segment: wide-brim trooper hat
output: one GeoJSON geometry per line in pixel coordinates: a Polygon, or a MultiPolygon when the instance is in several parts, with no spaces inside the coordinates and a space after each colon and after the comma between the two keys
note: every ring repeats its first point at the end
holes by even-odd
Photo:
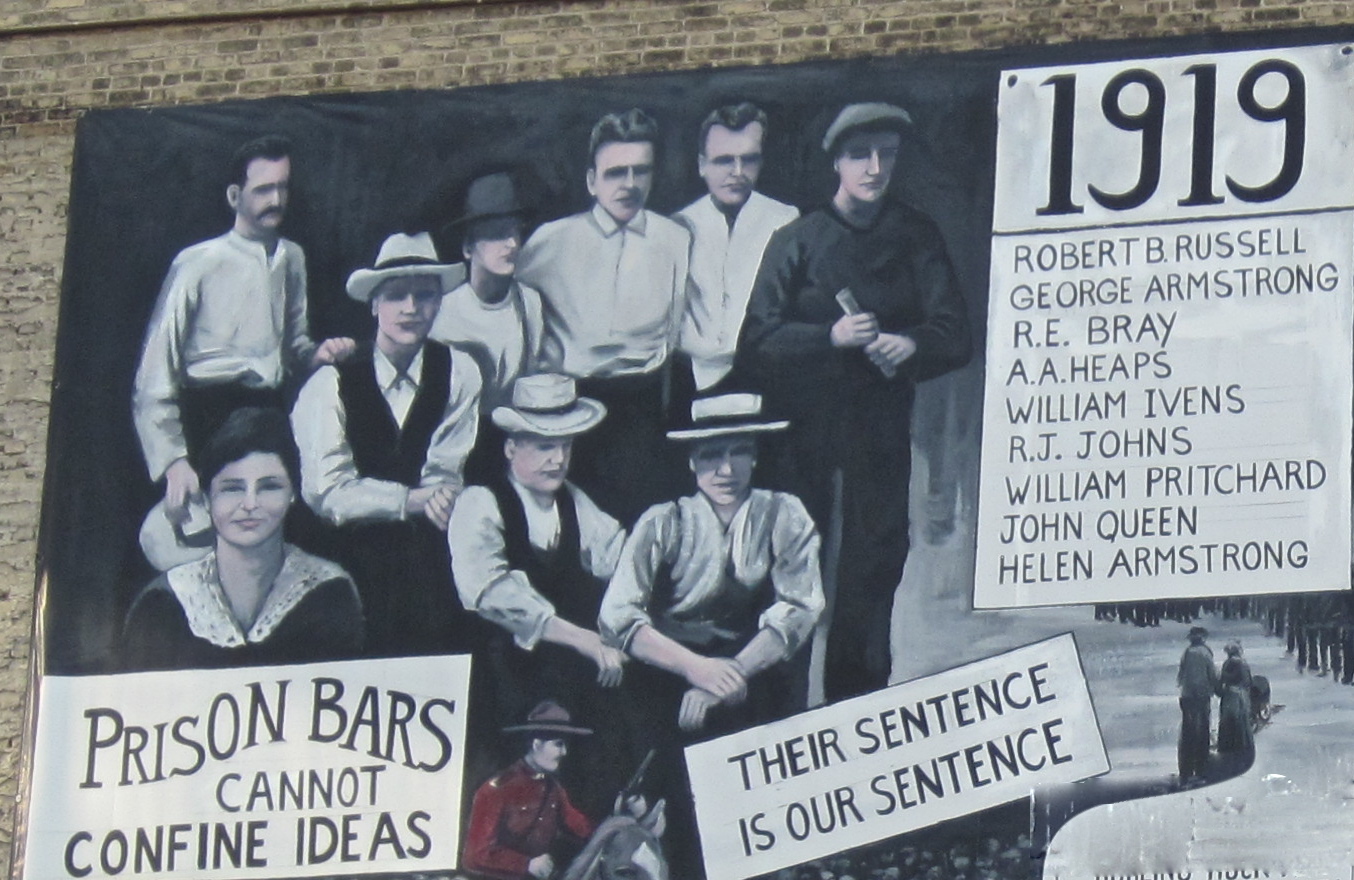
{"type": "Polygon", "coordinates": [[[574,379],[564,374],[546,373],[517,378],[513,385],[511,405],[497,407],[490,413],[493,423],[509,434],[524,433],[553,438],[565,438],[582,434],[597,425],[606,416],[606,407],[599,401],[577,395],[574,379]]]}
{"type": "Polygon", "coordinates": [[[507,726],[501,729],[506,733],[545,733],[579,735],[591,735],[594,730],[573,723],[569,711],[553,700],[545,700],[535,706],[529,713],[525,724],[507,726]]]}
{"type": "Polygon", "coordinates": [[[691,425],[667,431],[668,439],[683,441],[692,441],[737,434],[775,432],[785,430],[790,424],[788,420],[768,420],[762,417],[762,395],[751,393],[726,393],[693,400],[691,408],[691,425]]]}
{"type": "Polygon", "coordinates": [[[822,145],[825,152],[831,156],[835,156],[840,140],[852,132],[863,128],[889,130],[904,132],[912,123],[911,116],[902,107],[882,102],[869,102],[848,105],[840,111],[825,133],[822,145]]]}
{"type": "Polygon", "coordinates": [[[365,303],[369,302],[373,292],[381,282],[394,277],[427,275],[439,277],[444,294],[460,284],[466,278],[466,270],[463,263],[447,264],[440,261],[429,232],[421,232],[414,235],[399,233],[389,236],[382,244],[373,267],[355,270],[349,277],[346,284],[346,292],[352,299],[365,303]]]}

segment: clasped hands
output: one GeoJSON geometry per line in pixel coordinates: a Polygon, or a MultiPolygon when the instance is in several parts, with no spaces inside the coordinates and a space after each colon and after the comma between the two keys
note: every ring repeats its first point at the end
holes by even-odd
{"type": "Polygon", "coordinates": [[[748,683],[746,674],[737,660],[726,658],[700,658],[688,671],[686,678],[692,687],[684,694],[678,715],[680,729],[687,731],[697,730],[703,726],[709,710],[718,704],[736,705],[746,700],[748,683]]]}
{"type": "Polygon", "coordinates": [[[861,348],[868,358],[882,371],[889,375],[916,352],[916,343],[910,337],[898,334],[880,332],[876,316],[869,312],[841,316],[832,326],[830,336],[833,346],[840,348],[861,348]]]}

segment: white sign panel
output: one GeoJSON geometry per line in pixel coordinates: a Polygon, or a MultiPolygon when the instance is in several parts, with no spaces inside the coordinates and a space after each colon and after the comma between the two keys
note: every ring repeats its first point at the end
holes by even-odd
{"type": "Polygon", "coordinates": [[[1001,87],[975,590],[975,608],[1334,589],[1347,585],[1350,566],[1351,330],[1354,178],[1340,170],[1354,161],[1349,114],[1350,58],[1339,45],[1006,72],[1001,87]]]}
{"type": "Polygon", "coordinates": [[[469,657],[453,656],[206,671],[200,670],[83,677],[45,677],[42,682],[24,877],[32,880],[133,875],[234,878],[448,870],[456,866],[469,657]]]}
{"type": "Polygon", "coordinates": [[[1074,781],[1107,772],[1109,767],[1073,637],[1069,633],[981,661],[697,745],[685,750],[708,879],[740,880],[1025,797],[1036,786],[1074,781]]]}

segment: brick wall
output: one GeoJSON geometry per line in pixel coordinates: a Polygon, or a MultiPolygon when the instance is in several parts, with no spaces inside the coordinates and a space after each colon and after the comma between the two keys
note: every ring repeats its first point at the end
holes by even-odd
{"type": "Polygon", "coordinates": [[[1318,0],[855,0],[611,0],[467,3],[460,0],[236,0],[226,5],[219,0],[5,0],[0,15],[0,390],[5,416],[0,422],[0,856],[11,848],[26,686],[48,398],[75,119],[87,108],[197,102],[265,95],[436,87],[653,69],[784,62],[875,53],[956,51],[1013,45],[1354,22],[1354,5],[1318,0]]]}

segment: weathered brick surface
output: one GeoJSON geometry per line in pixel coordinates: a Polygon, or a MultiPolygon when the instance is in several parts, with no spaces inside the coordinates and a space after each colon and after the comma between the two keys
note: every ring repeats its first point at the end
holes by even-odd
{"type": "Polygon", "coordinates": [[[74,121],[88,108],[198,102],[267,95],[449,86],[671,68],[785,62],[889,52],[947,52],[1004,46],[1354,22],[1354,7],[1342,0],[780,0],[574,0],[472,3],[467,0],[141,0],[5,0],[0,9],[0,390],[5,412],[0,424],[0,858],[9,849],[16,793],[35,575],[36,533],[74,121]]]}

